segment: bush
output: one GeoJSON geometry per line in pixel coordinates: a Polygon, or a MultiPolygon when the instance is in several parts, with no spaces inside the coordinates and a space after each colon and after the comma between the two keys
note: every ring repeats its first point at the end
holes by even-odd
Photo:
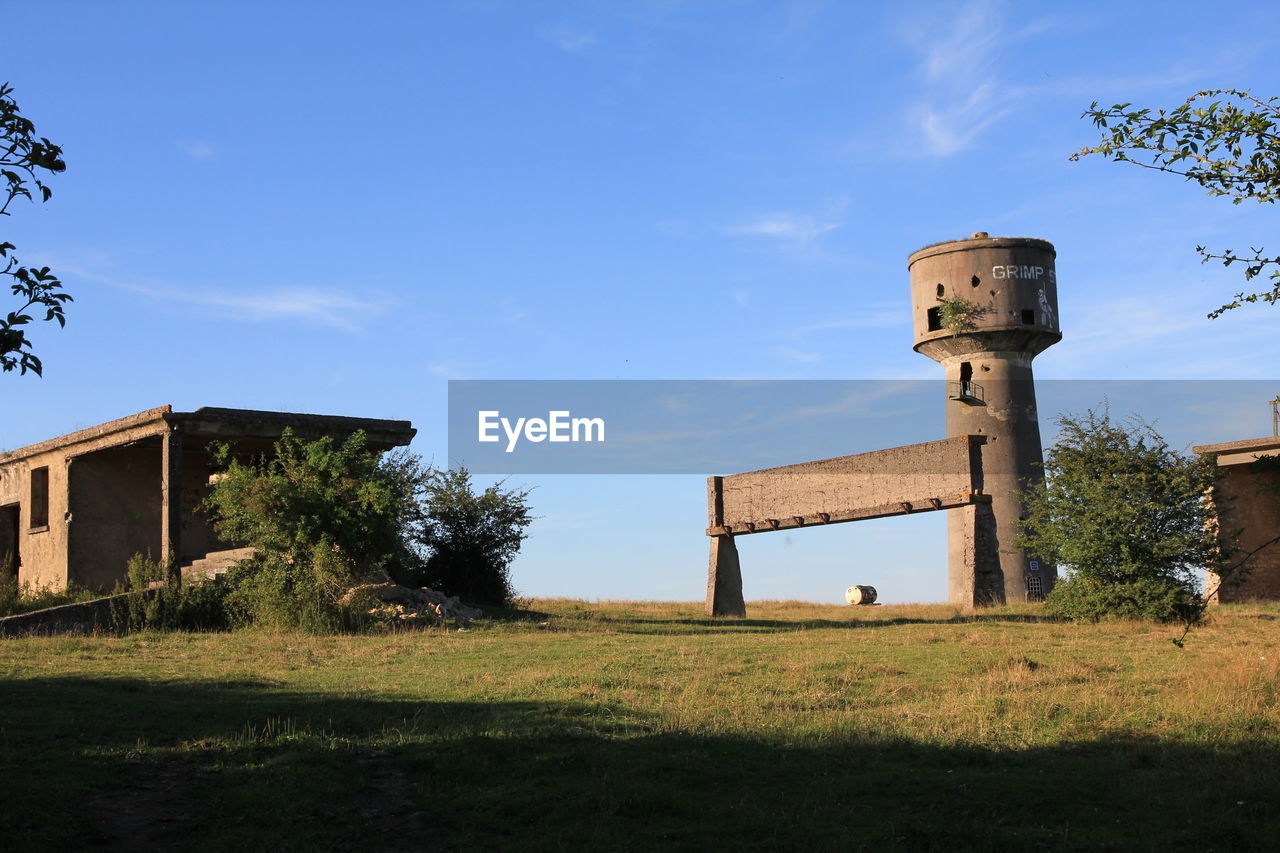
{"type": "Polygon", "coordinates": [[[328,633],[354,630],[364,626],[367,621],[362,612],[342,604],[340,600],[353,583],[350,567],[328,543],[320,543],[292,563],[287,563],[277,554],[263,554],[232,567],[224,577],[228,590],[225,604],[228,623],[237,628],[253,624],[299,629],[316,633],[328,633]]]}
{"type": "Polygon", "coordinates": [[[1177,581],[1166,578],[1150,577],[1120,582],[1104,582],[1092,576],[1078,573],[1058,583],[1045,601],[1048,610],[1069,620],[1095,622],[1111,619],[1126,619],[1195,624],[1203,618],[1206,602],[1199,594],[1177,581]]]}
{"type": "Polygon", "coordinates": [[[477,494],[472,487],[470,474],[464,467],[453,470],[429,470],[422,475],[420,501],[408,536],[426,558],[414,574],[417,582],[470,602],[498,606],[508,605],[514,595],[508,568],[526,536],[525,528],[533,521],[527,502],[529,490],[505,489],[498,483],[477,494]]]}
{"type": "Polygon", "coordinates": [[[1204,497],[1214,482],[1213,462],[1173,451],[1153,427],[1133,416],[1127,423],[1114,423],[1105,409],[1080,416],[1059,416],[1060,438],[1045,454],[1045,479],[1023,495],[1028,511],[1018,543],[1030,553],[1058,566],[1068,575],[1049,595],[1049,604],[1067,618],[1093,621],[1110,616],[1192,624],[1202,618],[1205,606],[1199,592],[1199,574],[1206,568],[1222,570],[1227,556],[1213,533],[1204,497]]]}
{"type": "Polygon", "coordinates": [[[363,431],[356,431],[340,444],[327,437],[312,441],[299,440],[286,429],[270,457],[238,459],[227,444],[211,447],[214,465],[222,472],[205,504],[219,535],[226,541],[256,547],[260,553],[281,557],[287,566],[304,562],[324,543],[351,575],[365,574],[399,555],[402,548],[400,533],[412,499],[413,484],[402,479],[413,472],[381,465],[379,454],[367,448],[363,431]]]}
{"type": "Polygon", "coordinates": [[[125,583],[114,590],[128,594],[111,602],[113,624],[117,631],[125,633],[147,630],[182,630],[199,631],[218,630],[228,627],[226,606],[227,588],[221,579],[208,579],[201,582],[185,582],[171,577],[171,566],[136,553],[127,564],[125,583]]]}
{"type": "Polygon", "coordinates": [[[223,469],[205,506],[222,540],[256,548],[257,556],[232,568],[227,574],[226,614],[233,625],[260,623],[324,632],[364,627],[369,621],[366,609],[341,600],[352,587],[378,579],[382,569],[403,585],[427,586],[474,603],[503,605],[513,596],[508,569],[532,520],[526,502],[528,491],[502,489],[500,482],[476,495],[467,470],[441,471],[425,467],[418,457],[403,451],[380,456],[367,448],[360,431],[339,444],[328,438],[304,443],[287,432],[277,443],[275,456],[247,460],[236,458],[227,446],[215,448],[215,465],[223,469]]]}
{"type": "Polygon", "coordinates": [[[221,539],[257,549],[257,556],[232,568],[227,574],[227,614],[234,625],[258,623],[322,632],[356,627],[361,617],[339,601],[345,592],[379,570],[404,561],[407,552],[401,532],[412,509],[415,470],[404,464],[382,464],[378,453],[367,449],[364,434],[358,431],[339,444],[330,438],[302,442],[287,431],[276,443],[274,456],[246,460],[236,458],[226,445],[213,448],[215,466],[223,469],[205,506],[221,539]]]}

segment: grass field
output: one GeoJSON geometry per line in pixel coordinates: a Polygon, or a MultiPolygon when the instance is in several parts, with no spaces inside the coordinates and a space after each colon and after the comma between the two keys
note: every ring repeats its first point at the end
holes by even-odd
{"type": "Polygon", "coordinates": [[[524,617],[484,622],[469,630],[326,637],[258,632],[0,640],[0,845],[8,849],[508,849],[534,850],[711,849],[1274,849],[1280,841],[1280,606],[1223,606],[1178,649],[1173,628],[1130,623],[1081,626],[1039,620],[1036,609],[997,611],[967,621],[945,606],[853,608],[777,602],[752,603],[746,620],[709,621],[694,604],[538,601],[524,617]]]}

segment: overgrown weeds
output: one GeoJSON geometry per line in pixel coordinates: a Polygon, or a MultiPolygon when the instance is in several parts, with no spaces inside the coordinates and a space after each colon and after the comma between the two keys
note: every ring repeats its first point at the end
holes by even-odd
{"type": "Polygon", "coordinates": [[[117,586],[114,592],[126,594],[111,601],[112,622],[117,631],[124,633],[146,630],[167,631],[208,631],[224,629],[229,626],[225,604],[227,589],[220,579],[207,579],[202,582],[182,582],[169,562],[158,561],[137,553],[128,563],[125,583],[117,586]]]}
{"type": "Polygon", "coordinates": [[[101,597],[102,593],[73,585],[63,590],[56,590],[52,587],[27,582],[19,583],[17,577],[13,575],[0,576],[0,617],[21,614],[56,606],[93,600],[101,597]]]}

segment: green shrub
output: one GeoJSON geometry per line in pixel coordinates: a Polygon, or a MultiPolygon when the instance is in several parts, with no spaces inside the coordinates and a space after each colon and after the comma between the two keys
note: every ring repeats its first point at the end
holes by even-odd
{"type": "Polygon", "coordinates": [[[1064,569],[1069,579],[1058,583],[1048,602],[1066,618],[1094,621],[1111,616],[1193,624],[1201,619],[1205,610],[1198,590],[1200,574],[1207,568],[1222,571],[1228,554],[1212,530],[1204,497],[1214,483],[1215,469],[1211,461],[1172,450],[1155,429],[1134,416],[1126,422],[1114,422],[1105,408],[1078,416],[1059,416],[1060,437],[1045,455],[1045,482],[1033,484],[1023,496],[1027,511],[1018,542],[1028,553],[1064,569]]]}
{"type": "Polygon", "coordinates": [[[290,563],[279,553],[265,552],[232,567],[225,576],[227,617],[230,624],[238,627],[256,624],[299,629],[316,633],[326,633],[355,630],[364,626],[368,621],[358,609],[342,604],[339,600],[353,584],[351,567],[328,542],[322,541],[290,563]]]}
{"type": "Polygon", "coordinates": [[[413,484],[400,479],[412,473],[381,465],[378,452],[367,449],[364,432],[356,431],[340,444],[328,437],[312,441],[299,440],[288,429],[276,443],[274,455],[251,459],[237,458],[228,445],[211,446],[214,466],[222,471],[205,505],[222,540],[255,547],[260,553],[280,557],[286,566],[301,565],[325,542],[352,575],[362,575],[396,557],[402,549],[400,531],[411,504],[413,484]]]}
{"type": "Polygon", "coordinates": [[[255,548],[257,555],[227,573],[227,614],[232,625],[267,624],[321,632],[364,628],[371,622],[366,608],[342,603],[343,596],[354,586],[378,580],[382,569],[401,584],[432,587],[471,602],[502,605],[512,597],[509,568],[531,520],[524,490],[503,490],[500,483],[476,494],[466,470],[440,471],[424,466],[419,458],[404,451],[381,455],[367,448],[363,433],[357,432],[341,443],[329,438],[303,442],[286,432],[276,444],[274,456],[238,459],[226,445],[213,448],[215,467],[222,469],[204,506],[221,540],[255,548]]]}
{"type": "Polygon", "coordinates": [[[1177,580],[1159,577],[1147,577],[1124,581],[1107,582],[1088,575],[1077,574],[1064,580],[1060,580],[1046,600],[1046,608],[1051,612],[1073,621],[1097,622],[1110,619],[1145,620],[1169,623],[1196,624],[1203,618],[1206,604],[1202,596],[1177,580]]]}
{"type": "Polygon", "coordinates": [[[943,328],[955,334],[959,334],[976,328],[976,320],[989,313],[988,309],[960,296],[950,297],[943,296],[938,298],[940,323],[943,328]]]}
{"type": "Polygon", "coordinates": [[[227,588],[220,578],[206,579],[199,582],[183,581],[171,576],[171,566],[136,553],[128,562],[125,583],[116,587],[116,592],[128,594],[111,602],[113,625],[118,632],[127,633],[145,630],[181,630],[202,631],[223,629],[228,626],[226,605],[227,588]]]}
{"type": "Polygon", "coordinates": [[[409,535],[426,556],[414,580],[470,602],[498,606],[507,605],[514,596],[508,569],[526,535],[525,528],[533,521],[527,502],[528,490],[504,489],[498,483],[477,494],[472,486],[469,473],[464,467],[452,470],[430,470],[423,476],[418,514],[409,535]]]}
{"type": "Polygon", "coordinates": [[[301,441],[287,430],[275,444],[275,454],[254,459],[237,458],[227,445],[213,447],[215,466],[223,469],[205,505],[222,540],[256,548],[257,556],[232,568],[226,575],[228,616],[234,625],[265,624],[321,632],[350,629],[363,623],[359,613],[339,602],[345,592],[379,570],[408,559],[401,531],[412,508],[417,468],[406,460],[384,465],[378,453],[367,448],[364,434],[358,430],[341,443],[327,437],[312,441],[301,441]]]}

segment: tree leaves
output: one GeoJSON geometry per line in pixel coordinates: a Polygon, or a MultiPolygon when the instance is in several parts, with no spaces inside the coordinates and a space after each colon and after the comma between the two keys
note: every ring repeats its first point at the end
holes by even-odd
{"type": "Polygon", "coordinates": [[[1099,583],[1127,583],[1148,579],[1171,581],[1194,590],[1199,570],[1221,566],[1224,557],[1217,539],[1206,523],[1208,510],[1203,498],[1214,483],[1214,467],[1208,460],[1175,452],[1153,428],[1135,416],[1125,423],[1116,423],[1105,409],[1080,416],[1064,415],[1057,419],[1061,437],[1045,454],[1045,482],[1035,485],[1024,495],[1028,512],[1019,544],[1032,553],[1099,583]]]}
{"type": "MultiPolygon", "coordinates": [[[[0,242],[0,258],[5,261],[0,273],[14,279],[10,290],[23,304],[0,320],[0,367],[6,372],[17,369],[23,374],[29,371],[38,375],[42,374],[42,362],[31,352],[31,341],[22,327],[31,323],[43,307],[43,322],[56,321],[60,327],[65,326],[65,303],[73,299],[62,290],[62,282],[46,268],[23,267],[13,253],[15,245],[0,242]]],[[[0,85],[0,174],[6,185],[0,191],[0,215],[9,215],[9,207],[16,198],[34,199],[29,184],[38,190],[42,202],[46,202],[52,197],[52,190],[37,177],[39,171],[57,173],[65,170],[61,148],[43,137],[36,138],[34,123],[19,114],[19,108],[11,96],[12,87],[7,83],[0,85]]]]}
{"type": "MultiPolygon", "coordinates": [[[[1202,186],[1210,196],[1229,197],[1234,205],[1250,200],[1260,203],[1274,203],[1280,196],[1280,97],[1260,98],[1245,90],[1218,89],[1199,91],[1172,110],[1131,109],[1129,102],[1101,109],[1096,101],[1081,115],[1106,132],[1098,144],[1084,148],[1069,157],[1073,162],[1092,154],[1162,172],[1179,175],[1202,186]]],[[[1280,301],[1280,257],[1266,257],[1260,248],[1249,258],[1236,257],[1232,252],[1211,253],[1197,246],[1203,262],[1221,258],[1227,266],[1236,261],[1246,261],[1245,280],[1249,281],[1270,265],[1278,267],[1271,272],[1272,290],[1237,294],[1234,300],[1207,314],[1212,319],[1245,303],[1280,301]]]]}

